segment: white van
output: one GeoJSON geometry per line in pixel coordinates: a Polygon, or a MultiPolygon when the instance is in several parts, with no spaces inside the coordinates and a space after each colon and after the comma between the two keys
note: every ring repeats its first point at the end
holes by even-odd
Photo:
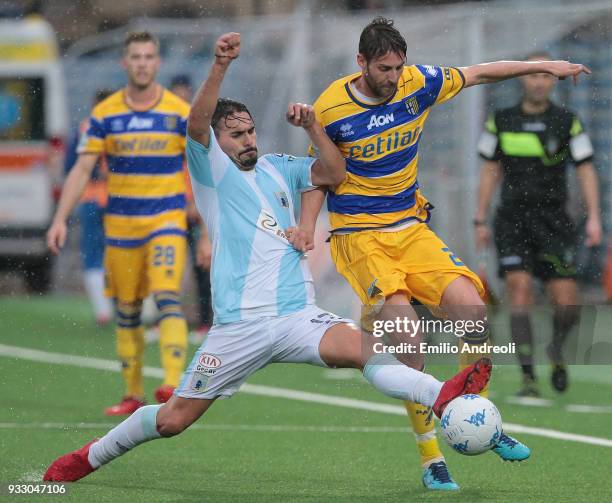
{"type": "Polygon", "coordinates": [[[46,246],[45,235],[53,214],[63,172],[64,146],[69,128],[66,103],[66,91],[55,32],[49,23],[38,17],[19,20],[0,20],[0,269],[22,270],[29,290],[45,293],[50,287],[52,261],[46,246]]]}

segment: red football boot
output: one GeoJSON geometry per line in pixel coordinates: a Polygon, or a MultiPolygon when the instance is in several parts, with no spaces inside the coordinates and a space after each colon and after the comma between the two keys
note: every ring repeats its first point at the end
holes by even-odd
{"type": "Polygon", "coordinates": [[[466,394],[477,394],[484,389],[490,379],[492,368],[492,363],[490,358],[485,357],[480,359],[472,365],[467,367],[450,379],[445,381],[435,402],[432,408],[437,417],[441,418],[444,409],[448,403],[459,396],[466,394]]]}
{"type": "Polygon", "coordinates": [[[74,482],[90,474],[95,470],[90,464],[88,460],[88,455],[90,446],[99,439],[95,439],[79,449],[64,455],[56,459],[49,467],[43,477],[43,481],[66,482],[74,482]]]}
{"type": "Polygon", "coordinates": [[[162,385],[156,389],[155,394],[155,398],[157,402],[161,404],[166,402],[172,397],[175,387],[168,385],[162,385]]]}
{"type": "Polygon", "coordinates": [[[133,397],[127,396],[122,399],[121,402],[105,409],[104,413],[108,416],[113,416],[130,415],[138,409],[146,404],[143,400],[133,397]]]}

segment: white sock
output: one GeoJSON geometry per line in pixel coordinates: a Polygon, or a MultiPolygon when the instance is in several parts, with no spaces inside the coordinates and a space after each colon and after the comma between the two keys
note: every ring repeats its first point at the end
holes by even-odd
{"type": "Polygon", "coordinates": [[[159,438],[161,437],[156,428],[156,419],[157,413],[161,405],[149,405],[140,408],[110,431],[99,440],[90,446],[88,460],[92,467],[96,469],[102,465],[107,463],[120,456],[135,447],[147,441],[159,438]]]}
{"type": "Polygon", "coordinates": [[[377,389],[386,395],[395,398],[415,402],[430,407],[434,404],[443,384],[432,376],[411,368],[401,363],[390,354],[376,354],[368,360],[363,370],[364,377],[377,389]]]}
{"type": "Polygon", "coordinates": [[[110,319],[112,316],[112,303],[104,294],[104,269],[89,269],[84,271],[84,285],[90,301],[93,307],[96,318],[105,318],[110,319]]]}

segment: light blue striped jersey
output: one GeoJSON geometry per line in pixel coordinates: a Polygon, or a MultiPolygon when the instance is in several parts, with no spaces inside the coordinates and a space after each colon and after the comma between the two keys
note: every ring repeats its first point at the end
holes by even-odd
{"type": "Polygon", "coordinates": [[[194,197],[197,207],[207,226],[212,245],[212,258],[211,279],[215,324],[222,324],[267,316],[277,316],[292,313],[314,303],[314,290],[312,278],[305,255],[291,247],[283,231],[295,223],[294,204],[301,191],[311,189],[311,168],[316,159],[308,157],[300,158],[279,154],[267,154],[259,158],[254,168],[249,171],[241,171],[220,148],[211,127],[209,148],[188,137],[186,150],[194,197]]]}

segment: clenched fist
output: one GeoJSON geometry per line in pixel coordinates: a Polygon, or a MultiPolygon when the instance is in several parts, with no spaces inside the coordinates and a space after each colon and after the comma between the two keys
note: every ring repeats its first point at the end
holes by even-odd
{"type": "Polygon", "coordinates": [[[294,126],[307,129],[313,126],[316,120],[314,109],[311,105],[299,103],[289,103],[286,118],[288,122],[294,126]]]}
{"type": "Polygon", "coordinates": [[[240,52],[240,33],[231,32],[222,35],[216,40],[214,53],[217,62],[224,65],[229,65],[230,62],[238,57],[240,52]]]}

